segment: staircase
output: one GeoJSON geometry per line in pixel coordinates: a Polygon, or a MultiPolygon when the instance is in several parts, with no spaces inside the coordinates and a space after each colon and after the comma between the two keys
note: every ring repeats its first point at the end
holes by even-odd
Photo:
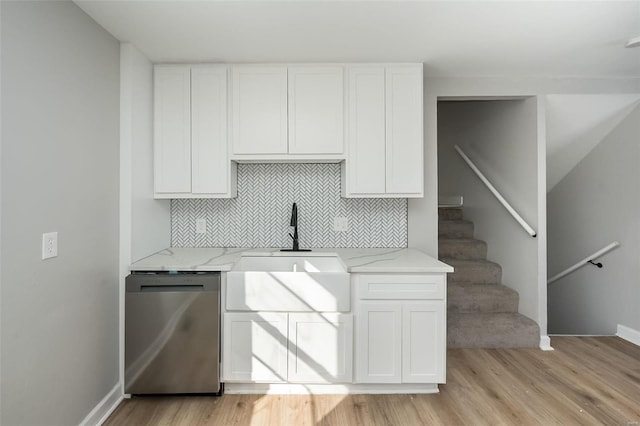
{"type": "Polygon", "coordinates": [[[455,272],[448,275],[447,332],[447,347],[452,348],[489,348],[538,347],[540,337],[538,325],[531,319],[518,313],[519,294],[515,291],[501,284],[502,271],[501,266],[486,259],[487,247],[485,242],[473,238],[474,223],[463,220],[462,207],[439,207],[439,259],[455,268],[455,272]]]}

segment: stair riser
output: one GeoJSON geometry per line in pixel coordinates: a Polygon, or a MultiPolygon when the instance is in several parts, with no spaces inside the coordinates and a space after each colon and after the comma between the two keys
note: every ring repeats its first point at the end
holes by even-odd
{"type": "Polygon", "coordinates": [[[447,339],[447,347],[452,348],[502,348],[525,347],[538,347],[540,337],[538,325],[530,319],[518,314],[452,314],[448,316],[447,339]]]}
{"type": "Polygon", "coordinates": [[[518,311],[518,307],[519,301],[517,296],[508,295],[503,297],[487,296],[489,297],[466,297],[463,295],[449,295],[447,303],[447,311],[453,313],[457,312],[464,313],[480,312],[485,313],[513,313],[518,311]]]}
{"type": "Polygon", "coordinates": [[[502,272],[500,266],[493,264],[487,264],[487,265],[479,267],[456,266],[454,273],[448,275],[449,282],[480,284],[500,284],[502,272]]]}
{"type": "Polygon", "coordinates": [[[481,241],[475,240],[460,242],[456,240],[451,241],[443,240],[439,240],[439,256],[443,258],[467,260],[477,260],[486,259],[487,251],[487,247],[485,243],[481,241]]]}
{"type": "Polygon", "coordinates": [[[461,208],[440,208],[438,209],[439,219],[442,220],[462,220],[463,218],[463,213],[461,208]]]}
{"type": "Polygon", "coordinates": [[[439,238],[473,238],[474,234],[474,227],[472,222],[458,221],[440,221],[439,223],[438,234],[439,238]]]}

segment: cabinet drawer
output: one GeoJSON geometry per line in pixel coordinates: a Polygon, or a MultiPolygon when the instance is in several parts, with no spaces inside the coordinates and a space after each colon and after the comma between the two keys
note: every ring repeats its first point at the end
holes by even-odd
{"type": "Polygon", "coordinates": [[[357,299],[384,299],[389,300],[398,299],[410,300],[423,299],[444,299],[445,295],[445,278],[444,274],[408,274],[404,275],[361,275],[356,277],[357,299]]]}

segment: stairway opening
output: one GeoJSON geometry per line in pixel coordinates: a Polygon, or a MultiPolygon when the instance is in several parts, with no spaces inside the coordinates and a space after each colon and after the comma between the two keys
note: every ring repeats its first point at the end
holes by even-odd
{"type": "Polygon", "coordinates": [[[541,319],[546,330],[546,303],[541,298],[539,272],[538,240],[526,233],[464,162],[453,147],[458,145],[508,201],[529,224],[538,224],[538,119],[537,100],[531,97],[514,99],[444,99],[438,101],[438,163],[439,197],[447,206],[439,209],[439,258],[454,267],[456,271],[448,277],[448,347],[539,347],[541,337],[539,323],[541,319]],[[464,209],[451,203],[456,197],[464,201],[464,209]]]}

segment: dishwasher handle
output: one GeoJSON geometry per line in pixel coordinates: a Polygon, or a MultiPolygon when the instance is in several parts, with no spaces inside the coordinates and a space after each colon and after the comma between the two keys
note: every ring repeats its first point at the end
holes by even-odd
{"type": "Polygon", "coordinates": [[[200,292],[205,291],[204,285],[140,285],[140,292],[200,292]]]}
{"type": "Polygon", "coordinates": [[[221,273],[196,274],[131,274],[125,278],[125,285],[127,293],[191,292],[220,292],[221,273]]]}

